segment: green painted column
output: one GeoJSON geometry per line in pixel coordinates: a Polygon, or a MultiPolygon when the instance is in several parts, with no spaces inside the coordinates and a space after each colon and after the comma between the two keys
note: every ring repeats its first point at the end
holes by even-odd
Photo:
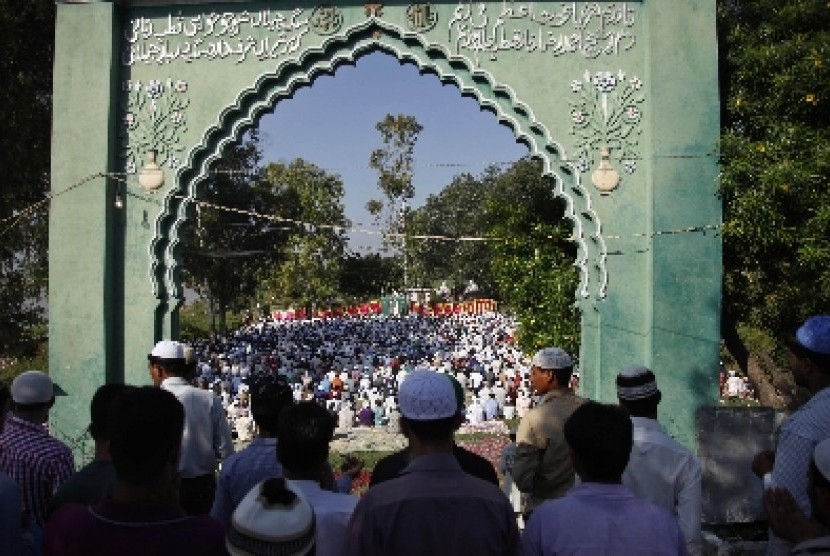
{"type": "Polygon", "coordinates": [[[89,419],[89,401],[100,384],[119,379],[114,339],[121,325],[114,320],[113,294],[115,281],[112,273],[118,258],[113,256],[115,214],[114,183],[103,177],[97,177],[64,194],[60,192],[82,180],[113,168],[114,147],[116,143],[114,120],[117,96],[114,89],[118,70],[115,41],[117,22],[116,6],[110,2],[78,5],[57,4],[53,106],[52,193],[58,196],[51,201],[49,251],[50,374],[65,395],[59,395],[51,414],[52,433],[71,443],[77,457],[81,456],[81,445],[89,419]]]}
{"type": "Polygon", "coordinates": [[[683,444],[696,446],[696,411],[700,406],[716,404],[720,337],[721,270],[721,239],[718,226],[721,222],[721,204],[718,195],[717,149],[720,129],[714,0],[692,4],[677,0],[673,2],[652,2],[646,22],[652,108],[659,117],[653,119],[650,132],[652,145],[651,195],[652,229],[657,233],[650,242],[651,328],[649,365],[655,370],[664,400],[660,407],[660,420],[683,444]],[[702,227],[700,231],[683,231],[702,227]]]}

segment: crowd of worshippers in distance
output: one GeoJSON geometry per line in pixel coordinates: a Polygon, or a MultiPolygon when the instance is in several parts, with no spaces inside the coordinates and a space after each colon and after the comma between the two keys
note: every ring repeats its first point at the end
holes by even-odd
{"type": "MultiPolygon", "coordinates": [[[[495,312],[476,315],[341,318],[328,320],[281,322],[263,318],[230,336],[189,344],[162,339],[147,354],[148,386],[109,384],[98,387],[88,408],[94,459],[77,470],[72,450],[48,431],[49,412],[56,398],[50,376],[38,370],[25,371],[0,389],[0,550],[4,555],[323,555],[636,555],[704,554],[701,526],[701,467],[696,455],[668,435],[658,421],[661,370],[621,363],[615,381],[617,404],[599,403],[579,395],[578,376],[570,353],[553,346],[525,355],[514,345],[515,320],[495,312]],[[329,465],[334,432],[347,433],[354,427],[381,427],[405,438],[405,447],[380,459],[372,469],[370,487],[359,495],[353,494],[354,479],[365,467],[361,460],[348,456],[336,471],[329,465]],[[455,442],[459,427],[519,419],[496,465],[455,442]]],[[[793,377],[812,397],[782,425],[776,449],[757,454],[751,466],[764,486],[763,504],[770,527],[769,554],[830,554],[830,315],[809,317],[786,339],[793,377]]]]}

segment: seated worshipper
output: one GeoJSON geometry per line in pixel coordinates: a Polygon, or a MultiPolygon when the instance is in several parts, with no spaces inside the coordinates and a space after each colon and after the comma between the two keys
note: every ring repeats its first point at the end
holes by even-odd
{"type": "Polygon", "coordinates": [[[113,495],[92,506],[65,504],[51,517],[45,529],[43,556],[148,556],[225,555],[223,526],[217,519],[207,516],[187,516],[180,506],[176,486],[185,416],[183,407],[173,394],[159,388],[141,387],[124,393],[115,407],[111,420],[110,452],[117,478],[113,495]]]}
{"type": "Polygon", "coordinates": [[[561,498],[545,502],[535,508],[522,537],[522,555],[527,556],[563,554],[592,556],[599,554],[612,554],[616,556],[662,556],[687,554],[685,542],[676,518],[664,509],[646,500],[638,498],[622,483],[622,475],[628,463],[632,447],[632,422],[621,407],[588,402],[576,409],[564,424],[564,434],[574,467],[582,482],[561,498]]]}
{"type": "Polygon", "coordinates": [[[406,556],[473,554],[478,556],[515,554],[518,546],[518,528],[510,503],[496,485],[465,473],[453,455],[453,434],[457,426],[459,410],[454,387],[445,375],[429,370],[414,370],[402,383],[399,394],[401,413],[401,430],[410,443],[411,460],[398,478],[372,487],[359,501],[351,518],[344,554],[351,556],[393,555],[406,556]]]}
{"type": "Polygon", "coordinates": [[[282,478],[269,478],[255,485],[243,499],[233,514],[230,526],[227,533],[226,547],[231,556],[273,555],[298,556],[313,556],[321,554],[318,549],[315,553],[315,534],[320,526],[315,519],[315,513],[301,491],[294,484],[282,478]]]}
{"type": "Polygon", "coordinates": [[[154,385],[174,394],[185,408],[185,430],[182,442],[180,469],[181,481],[179,486],[182,507],[189,515],[200,515],[209,513],[215,497],[217,460],[226,458],[234,452],[229,424],[220,398],[211,391],[202,390],[191,385],[184,376],[188,369],[182,344],[169,340],[162,340],[155,345],[148,357],[149,372],[154,385]]]}
{"type": "MultiPolygon", "coordinates": [[[[0,547],[11,556],[22,556],[24,552],[24,538],[22,512],[22,503],[20,489],[16,482],[0,470],[0,547]]],[[[8,387],[0,382],[0,433],[2,433],[5,418],[10,408],[10,392],[8,387]]]]}
{"type": "Polygon", "coordinates": [[[766,515],[772,529],[779,537],[795,544],[792,555],[820,554],[830,554],[830,439],[825,439],[817,444],[810,463],[808,487],[813,517],[812,521],[803,513],[792,494],[785,488],[771,488],[765,491],[763,501],[766,515]]]}
{"type": "Polygon", "coordinates": [[[370,427],[374,426],[374,413],[370,406],[370,402],[368,400],[364,401],[361,409],[358,414],[358,419],[361,426],[370,427]]]}
{"type": "Polygon", "coordinates": [[[98,388],[92,398],[90,406],[91,422],[89,426],[89,432],[94,442],[95,451],[94,459],[71,477],[57,490],[49,506],[49,515],[66,502],[86,505],[95,504],[106,496],[111,496],[116,482],[115,468],[112,463],[109,449],[110,439],[111,414],[120,397],[134,387],[122,384],[104,384],[98,388]]]}
{"type": "Polygon", "coordinates": [[[617,393],[620,405],[631,417],[633,428],[633,446],[629,462],[623,475],[623,482],[636,496],[650,501],[662,507],[677,517],[690,555],[702,554],[703,546],[701,532],[701,504],[702,478],[700,465],[696,457],[687,449],[665,433],[657,420],[657,408],[662,398],[652,371],[642,366],[631,366],[622,370],[616,379],[617,393]]]}
{"type": "MultiPolygon", "coordinates": [[[[452,451],[463,471],[471,475],[492,483],[498,485],[498,478],[492,463],[485,458],[458,445],[453,442],[452,451]]],[[[401,450],[378,460],[374,467],[370,481],[370,487],[400,476],[412,459],[411,445],[401,450]]],[[[437,373],[444,376],[451,384],[455,393],[458,410],[455,419],[455,431],[459,428],[464,420],[464,410],[463,406],[464,396],[463,390],[459,382],[452,375],[437,373]]],[[[398,419],[399,429],[401,421],[400,415],[398,419]]]]}
{"type": "Polygon", "coordinates": [[[348,494],[339,494],[320,487],[330,482],[331,469],[328,463],[329,448],[334,432],[334,418],[326,409],[313,402],[301,402],[286,409],[280,416],[278,431],[277,456],[283,467],[285,476],[313,508],[316,520],[316,556],[341,555],[345,542],[347,525],[358,499],[348,494]]]}
{"type": "Polygon", "coordinates": [[[18,375],[11,384],[12,412],[6,417],[3,431],[0,435],[0,471],[15,480],[20,488],[23,512],[40,528],[45,523],[49,504],[54,493],[74,472],[74,458],[70,449],[63,443],[49,435],[44,425],[47,421],[50,410],[54,403],[54,386],[49,376],[41,371],[31,370],[18,375]]]}
{"type": "Polygon", "coordinates": [[[251,386],[250,391],[252,416],[259,430],[258,435],[247,448],[228,457],[223,464],[219,477],[214,501],[210,513],[228,527],[232,513],[242,499],[256,484],[269,477],[280,477],[283,473],[282,467],[276,456],[277,440],[276,436],[278,420],[281,412],[294,403],[292,388],[285,378],[279,375],[265,375],[258,378],[251,386]]]}

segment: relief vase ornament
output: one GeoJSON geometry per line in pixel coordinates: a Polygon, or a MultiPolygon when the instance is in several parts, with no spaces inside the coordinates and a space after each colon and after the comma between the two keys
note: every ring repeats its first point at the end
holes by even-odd
{"type": "Polygon", "coordinates": [[[592,173],[591,178],[593,184],[595,185],[602,195],[607,195],[616,188],[619,183],[620,179],[619,173],[610,165],[610,152],[608,146],[603,146],[600,150],[600,160],[599,165],[596,170],[592,173]]]}
{"type": "Polygon", "coordinates": [[[155,190],[164,185],[164,175],[163,171],[156,161],[157,150],[149,150],[146,154],[146,164],[139,170],[138,181],[146,190],[155,190]]]}

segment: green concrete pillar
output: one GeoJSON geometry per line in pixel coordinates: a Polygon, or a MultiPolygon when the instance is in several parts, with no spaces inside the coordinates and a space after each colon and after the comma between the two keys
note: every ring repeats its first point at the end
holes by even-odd
{"type": "Polygon", "coordinates": [[[120,380],[115,339],[119,329],[112,301],[116,290],[113,272],[118,260],[114,255],[114,229],[115,223],[114,182],[99,176],[68,192],[60,194],[68,187],[96,174],[105,173],[113,168],[114,148],[117,142],[114,123],[117,95],[115,91],[118,73],[116,43],[118,17],[113,3],[94,3],[81,5],[57,4],[53,105],[52,194],[57,196],[51,201],[49,253],[50,374],[62,392],[50,415],[52,433],[71,444],[78,458],[90,443],[84,438],[89,419],[89,402],[99,384],[120,380]]]}

